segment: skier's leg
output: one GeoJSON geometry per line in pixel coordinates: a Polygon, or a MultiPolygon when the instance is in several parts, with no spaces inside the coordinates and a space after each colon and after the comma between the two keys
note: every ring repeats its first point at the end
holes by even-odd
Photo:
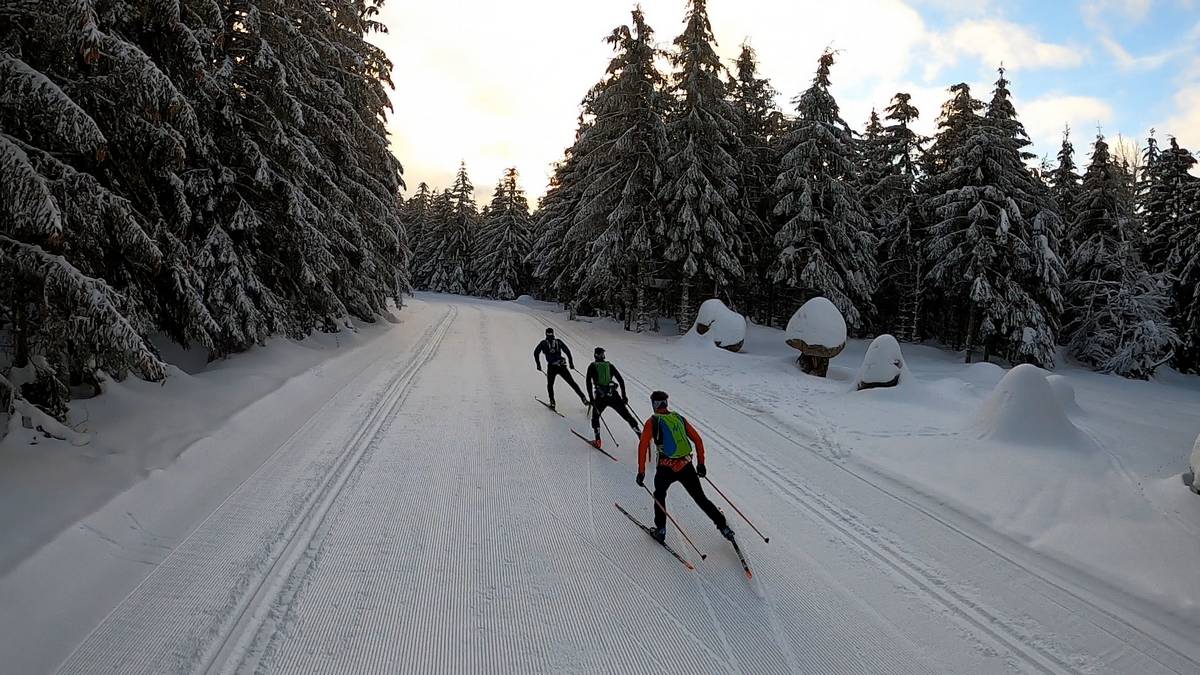
{"type": "Polygon", "coordinates": [[[547,390],[550,404],[555,406],[554,383],[558,373],[555,365],[548,365],[546,373],[547,379],[547,390]]]}
{"type": "Polygon", "coordinates": [[[587,398],[573,378],[566,366],[561,366],[562,370],[561,375],[565,381],[569,384],[582,401],[586,404],[588,399],[587,398]]]}
{"type": "Polygon", "coordinates": [[[611,406],[630,426],[634,431],[635,433],[640,435],[640,429],[637,421],[634,417],[626,404],[622,402],[617,402],[611,406]]]}
{"type": "Polygon", "coordinates": [[[656,529],[664,529],[667,517],[665,512],[659,505],[666,506],[666,496],[668,488],[679,478],[678,473],[660,464],[656,467],[654,481],[655,516],[654,519],[656,529]]]}
{"type": "Polygon", "coordinates": [[[596,439],[600,439],[600,432],[601,414],[607,406],[607,402],[603,399],[595,399],[592,404],[592,425],[596,439]]]}
{"type": "Polygon", "coordinates": [[[698,476],[693,465],[689,462],[678,474],[678,479],[697,504],[721,531],[727,527],[727,520],[719,508],[708,499],[704,492],[698,476]]]}

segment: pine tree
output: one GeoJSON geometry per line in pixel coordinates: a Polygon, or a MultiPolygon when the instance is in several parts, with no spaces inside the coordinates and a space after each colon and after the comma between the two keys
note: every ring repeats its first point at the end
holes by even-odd
{"type": "Polygon", "coordinates": [[[431,254],[429,243],[430,235],[433,193],[426,182],[420,182],[414,195],[404,203],[402,209],[402,219],[409,246],[412,252],[409,266],[413,286],[417,288],[427,288],[428,279],[423,274],[423,264],[431,254]]]}
{"type": "Polygon", "coordinates": [[[639,8],[632,12],[633,26],[621,25],[606,39],[616,52],[608,67],[606,79],[595,88],[589,110],[595,117],[580,139],[578,205],[574,220],[564,239],[564,245],[586,247],[587,256],[578,267],[568,264],[574,276],[575,296],[568,302],[574,306],[586,302],[614,310],[623,317],[626,329],[646,330],[654,323],[645,293],[656,266],[653,256],[652,234],[663,229],[663,213],[659,200],[663,179],[662,159],[666,149],[664,79],[654,64],[660,53],[654,46],[653,32],[639,8]]]}
{"type": "Polygon", "coordinates": [[[1074,149],[1070,139],[1070,127],[1064,129],[1062,144],[1057,156],[1058,164],[1048,175],[1048,181],[1051,192],[1061,218],[1066,223],[1073,223],[1076,216],[1076,204],[1079,199],[1081,184],[1081,179],[1077,172],[1074,157],[1074,149]]]}
{"type": "Polygon", "coordinates": [[[694,318],[692,288],[698,286],[704,293],[722,297],[742,275],[739,224],[734,210],[738,202],[737,176],[742,172],[737,157],[741,154],[736,111],[726,99],[725,84],[721,77],[724,68],[717,56],[705,0],[688,0],[684,31],[673,41],[676,49],[669,58],[675,68],[672,85],[675,102],[671,110],[667,130],[669,142],[665,165],[668,178],[661,191],[667,217],[658,231],[663,242],[663,251],[678,285],[679,303],[677,314],[679,332],[688,331],[694,318]]]}
{"type": "Polygon", "coordinates": [[[781,138],[781,171],[774,184],[773,191],[777,201],[774,212],[784,222],[775,239],[780,252],[773,272],[774,280],[799,289],[805,295],[825,295],[838,307],[853,330],[863,329],[873,313],[872,298],[877,282],[875,255],[876,242],[869,219],[857,190],[858,178],[851,132],[839,116],[837,103],[829,91],[829,74],[835,55],[827,51],[821,56],[812,86],[794,100],[799,116],[794,127],[781,138]]]}
{"type": "Polygon", "coordinates": [[[1071,227],[1071,238],[1076,244],[1067,266],[1070,281],[1067,285],[1068,310],[1067,345],[1072,356],[1099,370],[1142,379],[1148,378],[1170,355],[1178,339],[1167,318],[1168,290],[1163,276],[1150,274],[1140,260],[1139,240],[1133,202],[1126,189],[1127,175],[1112,161],[1104,137],[1098,135],[1077,203],[1078,213],[1071,227]]]}
{"type": "Polygon", "coordinates": [[[1146,261],[1153,270],[1173,269],[1171,254],[1175,249],[1185,222],[1197,208],[1191,196],[1198,179],[1189,173],[1196,164],[1196,159],[1186,149],[1180,148],[1175,138],[1171,137],[1169,149],[1159,152],[1155,140],[1152,136],[1147,143],[1145,174],[1140,202],[1147,239],[1147,243],[1143,252],[1146,261]]]}
{"type": "Polygon", "coordinates": [[[448,284],[445,292],[464,295],[478,295],[480,290],[478,269],[479,223],[478,208],[474,199],[474,186],[470,179],[464,162],[461,162],[451,192],[453,203],[451,218],[443,244],[450,256],[448,284]]]}
{"type": "Polygon", "coordinates": [[[530,241],[531,219],[528,202],[524,192],[519,186],[517,170],[510,167],[497,185],[482,227],[482,237],[485,241],[484,252],[480,259],[483,276],[482,287],[484,295],[503,300],[512,300],[526,290],[529,276],[525,263],[531,249],[530,241]]]}
{"type": "Polygon", "coordinates": [[[774,304],[775,286],[769,274],[778,253],[774,246],[771,186],[779,172],[778,159],[773,144],[784,128],[785,120],[775,104],[777,93],[766,78],[759,78],[756,54],[749,44],[744,43],[727,87],[735,112],[741,151],[737,158],[741,171],[737,177],[739,200],[734,206],[736,220],[741,224],[742,250],[741,266],[744,272],[744,283],[738,295],[748,306],[749,314],[761,323],[770,324],[779,320],[774,304]]]}
{"type": "Polygon", "coordinates": [[[959,312],[941,318],[942,338],[963,345],[968,363],[976,346],[983,346],[985,360],[993,352],[1014,360],[1052,366],[1057,322],[1062,306],[1060,286],[1063,271],[1051,238],[1061,227],[1048,195],[1025,166],[1023,148],[1030,144],[1013,107],[1003,69],[984,117],[974,116],[974,105],[965,84],[951,88],[955,95],[948,105],[930,163],[935,170],[924,189],[929,196],[924,209],[931,226],[927,249],[928,280],[937,288],[945,306],[959,312]]]}
{"type": "Polygon", "coordinates": [[[895,95],[886,110],[887,126],[881,125],[873,112],[875,131],[868,129],[867,140],[869,151],[863,187],[864,200],[873,219],[880,243],[878,254],[880,279],[875,301],[879,314],[879,332],[892,332],[900,341],[912,342],[918,339],[924,263],[922,256],[924,237],[916,194],[917,166],[923,139],[909,126],[919,118],[919,111],[911,102],[911,95],[902,92],[895,95]]]}

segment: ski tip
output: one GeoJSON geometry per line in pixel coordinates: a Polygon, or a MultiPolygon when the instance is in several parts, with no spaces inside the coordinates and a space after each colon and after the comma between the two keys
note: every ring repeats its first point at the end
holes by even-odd
{"type": "Polygon", "coordinates": [[[688,562],[686,563],[685,564],[687,569],[695,571],[695,566],[689,562],[688,562]]]}
{"type": "Polygon", "coordinates": [[[751,571],[749,570],[745,570],[745,573],[748,580],[752,580],[753,579],[753,575],[751,571]]]}

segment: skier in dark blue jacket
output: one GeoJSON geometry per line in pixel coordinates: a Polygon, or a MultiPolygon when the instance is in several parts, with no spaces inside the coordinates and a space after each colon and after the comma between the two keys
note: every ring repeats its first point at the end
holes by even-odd
{"type": "Polygon", "coordinates": [[[547,376],[547,390],[551,409],[556,407],[554,391],[554,383],[556,378],[560,376],[570,385],[585,406],[590,405],[589,401],[573,378],[568,367],[574,369],[573,358],[569,349],[566,344],[556,338],[552,328],[546,328],[545,339],[538,344],[534,351],[535,363],[539,372],[543,370],[540,358],[544,353],[546,357],[547,365],[545,372],[547,376]]]}

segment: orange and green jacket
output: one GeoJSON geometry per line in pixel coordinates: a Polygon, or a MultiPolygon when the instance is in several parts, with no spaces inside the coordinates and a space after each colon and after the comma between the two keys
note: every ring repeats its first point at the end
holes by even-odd
{"type": "MultiPolygon", "coordinates": [[[[638,450],[638,472],[644,474],[649,450],[652,443],[661,445],[662,434],[669,433],[662,429],[663,425],[654,413],[646,421],[642,430],[638,450]]],[[[698,463],[705,464],[705,451],[704,444],[700,436],[692,426],[688,423],[686,419],[680,416],[683,421],[687,437],[694,446],[697,457],[698,463]]],[[[669,409],[662,414],[670,413],[669,409]]]]}

